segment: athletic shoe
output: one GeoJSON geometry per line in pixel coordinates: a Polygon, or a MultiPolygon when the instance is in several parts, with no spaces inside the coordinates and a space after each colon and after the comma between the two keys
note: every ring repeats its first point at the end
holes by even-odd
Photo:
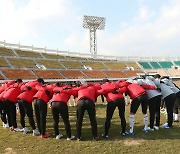
{"type": "Polygon", "coordinates": [[[169,127],[168,124],[169,123],[166,123],[162,125],[162,128],[168,129],[173,127],[169,127]]]}
{"type": "Polygon", "coordinates": [[[102,137],[108,139],[110,137],[108,135],[102,134],[102,137]]]}
{"type": "Polygon", "coordinates": [[[129,135],[129,132],[121,132],[119,133],[123,136],[129,135]]]}
{"type": "Polygon", "coordinates": [[[35,136],[39,136],[40,134],[40,132],[36,130],[33,130],[33,134],[31,135],[35,136]]]}
{"type": "Polygon", "coordinates": [[[148,129],[143,129],[143,132],[146,134],[149,132],[148,129]]]}
{"type": "Polygon", "coordinates": [[[18,132],[22,132],[22,129],[18,128],[14,128],[14,130],[12,131],[18,132]]]}
{"type": "Polygon", "coordinates": [[[133,136],[134,134],[134,132],[129,132],[131,131],[125,133],[128,135],[133,136]]]}
{"type": "Polygon", "coordinates": [[[64,136],[61,134],[60,134],[56,136],[56,139],[60,139],[64,136]]]}
{"type": "Polygon", "coordinates": [[[6,123],[3,123],[3,128],[9,128],[9,127],[8,123],[4,124],[6,123]]]}
{"type": "Polygon", "coordinates": [[[81,138],[77,138],[77,141],[81,141],[81,138]]]}
{"type": "Polygon", "coordinates": [[[159,130],[159,127],[158,126],[154,126],[154,130],[159,130]]]}
{"type": "Polygon", "coordinates": [[[40,138],[47,138],[51,136],[52,135],[48,132],[45,132],[45,134],[40,136],[42,137],[40,138]]]}
{"type": "Polygon", "coordinates": [[[24,129],[23,127],[23,133],[26,134],[30,132],[30,130],[29,129],[25,127],[24,129]]]}
{"type": "Polygon", "coordinates": [[[152,128],[148,127],[147,130],[150,131],[154,131],[154,128],[152,128]]]}
{"type": "Polygon", "coordinates": [[[70,136],[72,137],[66,139],[69,141],[70,140],[74,140],[75,138],[75,136],[70,136]]]}

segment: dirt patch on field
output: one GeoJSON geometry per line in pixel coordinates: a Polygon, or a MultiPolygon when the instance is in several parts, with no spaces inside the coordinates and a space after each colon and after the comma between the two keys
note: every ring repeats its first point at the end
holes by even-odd
{"type": "Polygon", "coordinates": [[[11,148],[7,148],[4,150],[4,154],[18,154],[11,148]]]}
{"type": "Polygon", "coordinates": [[[138,139],[128,139],[124,141],[124,145],[127,146],[134,146],[142,144],[142,142],[145,140],[140,139],[142,140],[138,139]]]}

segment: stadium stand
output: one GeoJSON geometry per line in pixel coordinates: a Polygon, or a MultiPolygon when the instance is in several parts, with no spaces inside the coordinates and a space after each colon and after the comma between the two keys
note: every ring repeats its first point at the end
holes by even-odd
{"type": "Polygon", "coordinates": [[[51,68],[58,69],[63,69],[64,67],[56,60],[41,60],[43,59],[39,60],[40,59],[36,60],[37,64],[40,65],[44,65],[46,69],[47,68],[53,69],[51,68]]]}
{"type": "Polygon", "coordinates": [[[84,66],[80,63],[82,62],[76,61],[61,61],[61,62],[66,68],[71,69],[82,69],[83,67],[84,66]]]}
{"type": "Polygon", "coordinates": [[[63,55],[51,54],[46,53],[42,53],[43,56],[47,59],[66,59],[63,55]]]}
{"type": "Polygon", "coordinates": [[[4,80],[5,79],[0,73],[0,80],[4,80]]]}
{"type": "Polygon", "coordinates": [[[153,69],[157,69],[161,68],[161,67],[158,62],[149,62],[150,64],[153,68],[153,69]]]}
{"type": "Polygon", "coordinates": [[[20,68],[36,68],[36,63],[31,59],[26,59],[20,58],[22,59],[18,58],[8,58],[8,60],[11,64],[13,67],[20,68]]]}
{"type": "Polygon", "coordinates": [[[174,64],[180,66],[180,61],[174,61],[174,64]]]}
{"type": "Polygon", "coordinates": [[[67,60],[83,60],[87,61],[88,59],[87,58],[77,57],[65,56],[67,60]]]}
{"type": "Polygon", "coordinates": [[[107,78],[107,77],[102,71],[94,70],[93,71],[89,70],[84,70],[83,72],[90,78],[107,78]]]}
{"type": "Polygon", "coordinates": [[[28,70],[24,70],[10,69],[2,69],[1,72],[2,70],[2,74],[3,72],[5,76],[9,79],[19,79],[17,78],[26,79],[34,79],[37,77],[35,76],[34,76],[32,72],[28,70]]]}
{"type": "Polygon", "coordinates": [[[86,78],[87,78],[86,75],[81,72],[82,71],[76,70],[60,70],[59,72],[68,79],[68,78],[73,79],[86,78]]]}
{"type": "Polygon", "coordinates": [[[173,63],[169,61],[160,61],[162,62],[158,62],[162,68],[171,68],[173,65],[173,63]]]}
{"type": "Polygon", "coordinates": [[[126,62],[127,66],[130,68],[137,69],[141,69],[137,63],[135,62],[126,62]]]}
{"type": "Polygon", "coordinates": [[[62,81],[69,80],[67,81],[72,81],[84,79],[88,81],[93,80],[100,80],[104,78],[119,79],[124,79],[136,76],[142,73],[158,73],[163,76],[171,76],[176,78],[180,78],[180,61],[177,57],[174,61],[174,59],[165,59],[162,62],[162,58],[157,59],[157,56],[153,61],[152,56],[149,60],[145,57],[141,59],[140,57],[136,58],[132,57],[133,58],[123,57],[121,58],[110,56],[109,57],[100,55],[94,58],[89,54],[74,53],[66,51],[51,50],[40,48],[36,48],[32,46],[23,46],[12,44],[13,45],[2,42],[4,43],[4,47],[0,47],[0,80],[7,79],[14,79],[19,78],[28,79],[32,79],[40,77],[46,79],[54,79],[53,81],[59,79],[62,81]]]}
{"type": "Polygon", "coordinates": [[[138,75],[138,73],[144,73],[144,71],[140,70],[124,70],[124,73],[126,73],[128,77],[133,77],[138,75]]]}
{"type": "Polygon", "coordinates": [[[163,69],[149,69],[147,70],[143,70],[147,73],[152,74],[157,74],[157,73],[161,75],[162,76],[169,76],[169,74],[163,69]]]}
{"type": "Polygon", "coordinates": [[[82,62],[83,64],[84,65],[89,67],[93,69],[107,69],[103,64],[102,62],[82,62]]]}
{"type": "Polygon", "coordinates": [[[172,69],[167,69],[169,76],[176,77],[180,76],[180,69],[176,69],[170,68],[172,69]]]}
{"type": "Polygon", "coordinates": [[[142,67],[144,69],[152,69],[152,68],[148,62],[138,62],[142,67]]]}
{"type": "Polygon", "coordinates": [[[64,78],[58,71],[54,70],[33,70],[33,71],[38,77],[46,79],[64,79],[64,78]]]}
{"type": "Polygon", "coordinates": [[[110,70],[113,69],[124,69],[128,66],[124,63],[126,62],[104,62],[104,63],[110,70]]]}
{"type": "Polygon", "coordinates": [[[5,59],[2,57],[0,57],[0,67],[8,67],[9,66],[5,59]]]}
{"type": "Polygon", "coordinates": [[[106,77],[115,78],[127,78],[127,75],[125,74],[121,71],[102,71],[108,76],[106,77]]]}
{"type": "Polygon", "coordinates": [[[12,50],[10,49],[0,47],[0,55],[5,56],[15,56],[12,50]]]}
{"type": "Polygon", "coordinates": [[[39,54],[41,53],[27,51],[16,50],[16,53],[21,57],[32,57],[37,58],[41,58],[43,57],[39,54]]]}

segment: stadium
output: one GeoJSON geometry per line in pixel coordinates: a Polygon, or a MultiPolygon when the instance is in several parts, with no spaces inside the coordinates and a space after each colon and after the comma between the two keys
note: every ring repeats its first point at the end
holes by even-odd
{"type": "Polygon", "coordinates": [[[107,78],[110,80],[121,80],[135,77],[142,74],[159,74],[162,76],[170,76],[174,80],[178,81],[180,77],[180,57],[120,57],[112,56],[96,55],[96,58],[93,58],[91,54],[82,54],[74,52],[52,50],[38,47],[28,46],[17,44],[12,44],[4,42],[0,42],[0,59],[1,57],[0,66],[1,68],[0,73],[0,77],[1,81],[10,79],[14,79],[21,78],[26,81],[27,80],[32,80],[39,77],[45,79],[46,82],[52,82],[59,81],[63,82],[78,81],[100,81],[105,78],[107,78]]]}
{"type": "MultiPolygon", "coordinates": [[[[53,0],[51,2],[46,0],[29,0],[20,4],[20,1],[0,1],[0,17],[4,23],[0,21],[0,83],[1,87],[12,81],[15,85],[21,78],[25,86],[26,90],[32,90],[32,87],[25,85],[39,79],[43,79],[43,85],[53,85],[62,84],[66,87],[58,91],[53,91],[52,95],[58,95],[70,89],[81,87],[85,89],[89,86],[100,85],[101,89],[104,81],[111,83],[120,83],[126,82],[132,84],[130,81],[144,78],[148,76],[154,76],[158,74],[162,77],[169,78],[180,90],[180,56],[174,52],[170,52],[169,49],[177,51],[179,47],[178,39],[179,29],[179,8],[180,4],[178,0],[173,0],[172,3],[153,2],[153,4],[142,0],[137,0],[129,6],[129,1],[125,2],[110,2],[100,1],[88,6],[77,0],[76,4],[70,0],[65,1],[53,0]],[[98,42],[96,36],[96,30],[105,30],[105,17],[83,15],[83,20],[81,15],[78,11],[82,9],[82,13],[86,12],[86,7],[90,9],[89,13],[95,14],[98,9],[102,15],[107,17],[110,22],[122,20],[119,24],[117,21],[114,25],[107,25],[107,31],[113,33],[98,35],[98,42]],[[63,48],[55,49],[40,46],[45,42],[53,46],[55,43],[63,48]],[[90,30],[82,35],[77,26],[80,19],[81,27],[90,30]],[[64,50],[65,41],[69,46],[73,41],[78,44],[70,46],[71,49],[64,50]],[[41,45],[29,45],[21,43],[12,43],[20,40],[32,44],[34,42],[41,45]],[[147,9],[146,5],[153,8],[152,13],[147,9]],[[159,20],[153,19],[155,13],[159,20]],[[132,14],[130,20],[127,11],[132,14]],[[58,26],[60,27],[58,32],[54,31],[58,26]],[[173,56],[167,54],[161,55],[167,51],[173,56]],[[72,39],[69,30],[74,34],[72,39]],[[100,52],[99,48],[108,52],[100,52]],[[111,53],[115,48],[117,53],[111,53]],[[114,10],[109,9],[111,4],[114,10]],[[178,23],[173,21],[178,18],[178,23]],[[134,7],[140,9],[134,11],[134,7]],[[79,7],[81,3],[84,8],[79,7]],[[90,52],[88,43],[90,42],[90,52]],[[13,7],[14,2],[17,6],[13,7]],[[106,4],[106,7],[100,4],[106,4]],[[3,18],[1,14],[5,14],[3,18]],[[85,53],[83,49],[87,49],[85,53]]],[[[160,124],[157,129],[150,129],[145,131],[145,123],[150,125],[150,104],[147,108],[147,114],[144,114],[142,104],[134,115],[134,119],[131,121],[131,108],[133,99],[126,92],[122,92],[122,96],[124,101],[124,114],[126,121],[126,133],[122,131],[122,118],[120,114],[119,106],[113,111],[109,126],[109,134],[104,135],[109,103],[107,98],[102,94],[97,97],[93,103],[95,107],[95,117],[97,121],[97,141],[93,134],[93,126],[89,111],[85,111],[83,116],[82,133],[81,137],[77,136],[78,115],[77,96],[71,95],[66,103],[71,130],[71,136],[69,137],[67,131],[67,127],[61,114],[58,120],[59,136],[56,132],[52,103],[50,99],[46,103],[46,130],[49,134],[48,138],[43,136],[39,129],[35,106],[36,100],[31,101],[32,114],[39,134],[36,136],[32,127],[32,122],[29,117],[28,112],[24,113],[26,126],[22,127],[22,120],[19,106],[15,106],[15,113],[17,118],[17,128],[10,127],[7,127],[2,119],[5,109],[1,107],[7,102],[3,92],[12,88],[8,88],[1,92],[0,109],[1,120],[0,121],[0,153],[5,154],[59,154],[64,153],[83,154],[136,153],[140,154],[163,153],[179,153],[180,143],[180,124],[179,120],[172,119],[173,126],[164,128],[162,125],[167,123],[169,118],[168,107],[161,106],[160,115],[160,124]],[[134,133],[128,133],[131,128],[133,122],[134,133]],[[28,130],[25,134],[24,128],[28,130]],[[16,128],[20,130],[16,132],[16,128]]],[[[113,88],[109,93],[116,94],[119,87],[113,88]]],[[[158,87],[152,86],[155,90],[161,93],[158,87]]],[[[20,94],[26,91],[21,89],[20,94]]],[[[36,87],[34,86],[36,93],[38,93],[36,87]]],[[[82,100],[90,98],[83,97],[82,100]]],[[[45,94],[50,97],[48,93],[45,94]]]]}

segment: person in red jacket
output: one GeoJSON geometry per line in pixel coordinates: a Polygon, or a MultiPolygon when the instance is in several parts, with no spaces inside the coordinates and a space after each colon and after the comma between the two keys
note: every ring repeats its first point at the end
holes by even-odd
{"type": "Polygon", "coordinates": [[[53,123],[56,139],[60,139],[64,136],[63,135],[59,133],[58,122],[59,124],[59,113],[62,118],[64,123],[64,124],[67,136],[67,140],[71,140],[75,139],[75,136],[71,135],[71,129],[69,119],[68,107],[67,104],[70,97],[74,93],[61,93],[60,91],[64,88],[71,88],[68,86],[62,85],[58,82],[57,81],[56,86],[53,90],[54,93],[53,96],[51,100],[51,107],[53,116],[54,124],[53,123]]]}
{"type": "Polygon", "coordinates": [[[33,110],[32,105],[33,97],[36,93],[37,91],[35,87],[38,86],[42,86],[40,85],[44,84],[44,80],[40,78],[36,79],[38,80],[31,81],[26,83],[26,84],[21,87],[21,93],[18,97],[18,101],[20,113],[20,122],[23,128],[24,135],[25,134],[27,134],[30,130],[27,129],[25,123],[25,117],[26,113],[29,119],[29,123],[33,131],[33,136],[39,135],[39,133],[36,129],[36,128],[33,116],[33,110]]]}
{"type": "Polygon", "coordinates": [[[143,116],[144,118],[144,126],[145,124],[144,130],[143,128],[144,133],[148,133],[148,118],[147,113],[148,97],[147,97],[145,89],[151,89],[153,90],[157,88],[155,86],[147,85],[141,85],[143,86],[138,85],[136,81],[134,80],[129,80],[128,82],[124,81],[120,83],[119,84],[120,87],[126,86],[127,90],[126,89],[126,94],[128,94],[131,100],[130,114],[129,119],[130,130],[129,131],[129,135],[133,135],[134,133],[134,129],[135,115],[140,105],[141,104],[143,116]]]}
{"type": "Polygon", "coordinates": [[[77,136],[77,140],[81,140],[82,123],[84,114],[84,113],[87,109],[87,113],[88,112],[91,124],[93,137],[94,140],[98,140],[99,139],[97,135],[97,124],[96,119],[95,102],[96,100],[98,95],[99,95],[102,93],[98,90],[100,89],[100,85],[95,84],[97,85],[89,84],[91,85],[86,85],[75,88],[74,88],[67,90],[63,90],[60,92],[69,93],[72,91],[74,91],[76,93],[77,97],[77,109],[76,113],[77,117],[76,126],[77,136]]]}
{"type": "Polygon", "coordinates": [[[19,128],[17,128],[16,113],[16,105],[18,101],[17,98],[21,91],[21,89],[20,89],[23,84],[22,80],[21,79],[17,79],[16,82],[8,87],[3,95],[4,102],[6,107],[7,114],[9,127],[10,127],[10,130],[15,131],[19,131],[19,128]]]}
{"type": "Polygon", "coordinates": [[[15,81],[13,80],[7,80],[9,81],[4,81],[0,88],[0,109],[1,119],[3,123],[3,127],[5,128],[9,128],[8,121],[7,122],[7,118],[6,105],[5,107],[3,96],[6,91],[6,90],[10,85],[14,84],[15,81]]]}
{"type": "Polygon", "coordinates": [[[110,83],[108,80],[106,83],[101,86],[105,89],[104,93],[104,97],[105,96],[108,103],[107,105],[106,114],[105,129],[105,133],[101,135],[103,136],[101,137],[108,138],[108,134],[111,122],[112,117],[114,112],[116,108],[117,106],[119,111],[119,116],[121,120],[121,129],[122,127],[121,135],[125,136],[126,134],[126,128],[125,111],[125,102],[124,98],[123,93],[126,92],[126,87],[120,88],[120,90],[116,84],[117,83],[110,83]],[[113,90],[106,90],[110,88],[113,90]]]}
{"type": "Polygon", "coordinates": [[[37,125],[39,131],[41,135],[41,138],[46,138],[51,136],[52,135],[48,132],[46,132],[46,122],[47,108],[47,104],[52,97],[52,95],[53,85],[49,85],[45,84],[41,86],[36,86],[37,93],[33,96],[34,106],[35,113],[36,117],[37,125]]]}

